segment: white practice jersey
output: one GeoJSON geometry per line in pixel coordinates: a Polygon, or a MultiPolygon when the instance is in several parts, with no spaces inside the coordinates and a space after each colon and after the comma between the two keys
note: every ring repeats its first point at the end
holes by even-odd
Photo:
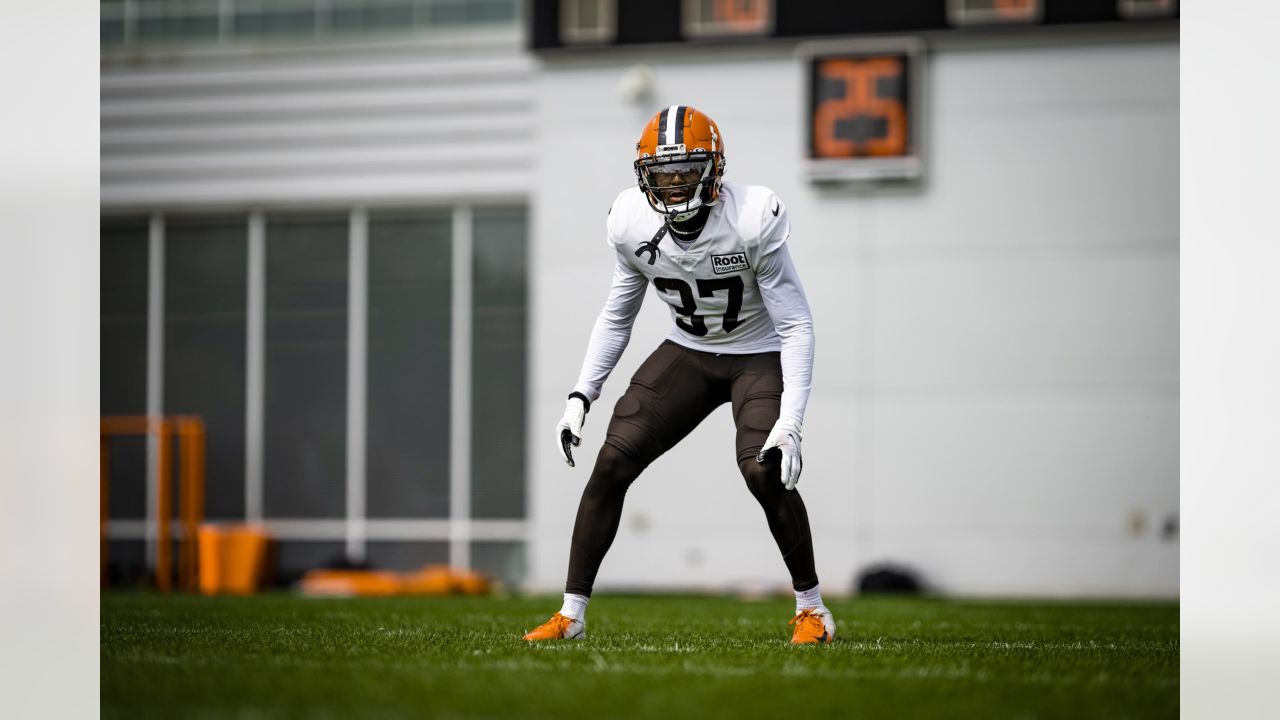
{"type": "Polygon", "coordinates": [[[813,348],[812,320],[807,300],[786,246],[791,231],[786,209],[770,188],[725,182],[700,234],[687,249],[682,249],[664,228],[663,217],[652,209],[637,186],[621,192],[613,203],[607,221],[607,241],[616,251],[615,271],[609,298],[594,328],[576,391],[594,401],[629,340],[631,327],[643,301],[646,286],[652,285],[658,297],[669,305],[674,325],[668,339],[690,349],[723,354],[743,354],[780,351],[784,384],[781,415],[802,421],[809,393],[813,348]]]}

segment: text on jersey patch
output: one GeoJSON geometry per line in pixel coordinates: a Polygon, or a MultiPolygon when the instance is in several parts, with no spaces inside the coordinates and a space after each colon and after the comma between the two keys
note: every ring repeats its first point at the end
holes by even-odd
{"type": "Polygon", "coordinates": [[[749,265],[745,253],[740,252],[724,255],[712,255],[713,272],[716,274],[724,274],[748,269],[749,265]]]}

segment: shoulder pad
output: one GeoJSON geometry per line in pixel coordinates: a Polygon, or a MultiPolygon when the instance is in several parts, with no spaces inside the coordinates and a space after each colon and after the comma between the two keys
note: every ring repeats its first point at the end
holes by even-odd
{"type": "Polygon", "coordinates": [[[622,241],[628,227],[634,220],[635,195],[639,194],[639,188],[631,187],[619,193],[610,207],[606,222],[607,229],[606,240],[610,246],[615,246],[622,241]]]}
{"type": "Polygon", "coordinates": [[[752,249],[759,247],[766,227],[765,220],[771,198],[775,197],[773,193],[769,188],[762,186],[738,186],[739,193],[738,208],[738,228],[745,246],[752,249]]]}

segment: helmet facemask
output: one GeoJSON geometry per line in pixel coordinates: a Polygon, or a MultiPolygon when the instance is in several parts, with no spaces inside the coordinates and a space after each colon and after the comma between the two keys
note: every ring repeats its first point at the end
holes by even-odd
{"type": "Polygon", "coordinates": [[[637,163],[636,169],[640,186],[652,208],[656,211],[665,215],[673,222],[682,222],[693,217],[702,206],[710,203],[717,178],[713,172],[716,160],[705,155],[701,157],[659,158],[647,158],[637,163]]]}

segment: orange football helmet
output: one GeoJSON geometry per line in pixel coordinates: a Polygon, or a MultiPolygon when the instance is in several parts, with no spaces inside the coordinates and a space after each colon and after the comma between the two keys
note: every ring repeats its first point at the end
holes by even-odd
{"type": "Polygon", "coordinates": [[[639,186],[652,208],[676,223],[693,217],[702,206],[713,204],[718,199],[725,166],[724,143],[715,122],[704,113],[690,106],[674,105],[659,111],[646,125],[636,146],[637,157],[633,165],[639,186]]]}

